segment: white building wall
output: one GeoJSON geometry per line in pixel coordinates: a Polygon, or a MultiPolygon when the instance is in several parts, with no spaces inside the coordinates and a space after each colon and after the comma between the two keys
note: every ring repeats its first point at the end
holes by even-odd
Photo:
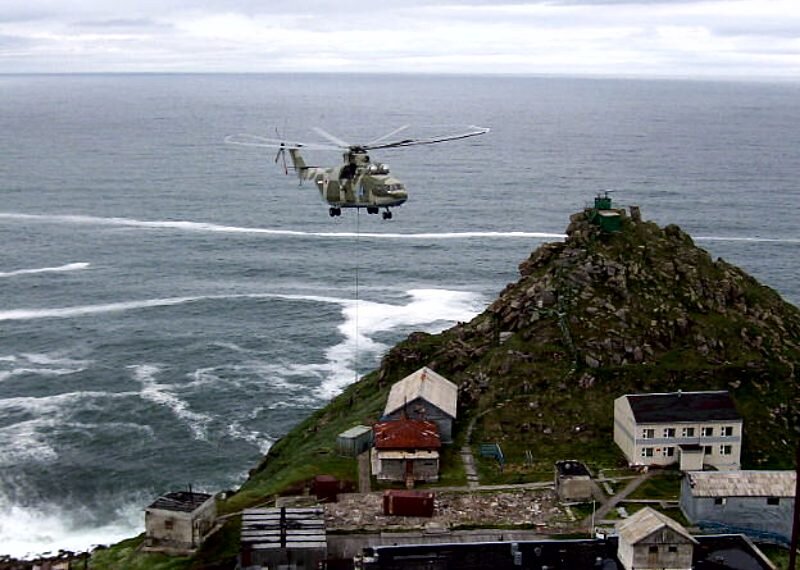
{"type": "Polygon", "coordinates": [[[626,396],[615,399],[614,410],[614,441],[631,464],[640,465],[668,465],[679,462],[680,456],[678,446],[682,444],[698,444],[704,447],[704,463],[721,469],[732,470],[740,469],[741,446],[743,427],[741,420],[725,421],[637,424],[626,396]],[[713,435],[703,435],[704,428],[710,428],[713,435]]]}

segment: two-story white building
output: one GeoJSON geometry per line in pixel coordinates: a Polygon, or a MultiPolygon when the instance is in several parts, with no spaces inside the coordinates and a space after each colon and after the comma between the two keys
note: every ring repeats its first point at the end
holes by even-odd
{"type": "Polygon", "coordinates": [[[632,465],[667,465],[679,462],[681,470],[700,470],[706,465],[726,470],[738,470],[740,466],[743,421],[727,391],[681,392],[669,393],[629,394],[616,398],[614,406],[614,440],[632,465]]]}

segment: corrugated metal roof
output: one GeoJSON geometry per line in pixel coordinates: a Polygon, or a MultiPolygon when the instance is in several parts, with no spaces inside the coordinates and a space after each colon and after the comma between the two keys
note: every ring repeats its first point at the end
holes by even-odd
{"type": "Polygon", "coordinates": [[[628,400],[635,419],[637,423],[691,422],[710,421],[731,421],[742,420],[741,416],[737,411],[727,391],[707,391],[705,392],[686,392],[639,394],[629,394],[624,396],[628,400]]]}
{"type": "Polygon", "coordinates": [[[338,437],[348,439],[356,438],[367,433],[371,431],[371,427],[363,425],[357,425],[339,434],[338,437]]]}
{"type": "Polygon", "coordinates": [[[384,412],[385,416],[391,414],[417,398],[422,398],[439,408],[451,417],[456,419],[458,389],[456,385],[429,368],[424,367],[394,384],[391,389],[384,412]]]}
{"type": "Polygon", "coordinates": [[[300,549],[305,548],[324,548],[326,544],[326,534],[323,509],[315,508],[295,508],[247,509],[242,512],[241,542],[248,545],[251,550],[258,550],[284,548],[300,549]]]}
{"type": "Polygon", "coordinates": [[[701,471],[687,472],[689,480],[692,496],[699,497],[793,497],[795,493],[795,486],[796,476],[795,471],[701,471]]]}
{"type": "Polygon", "coordinates": [[[645,507],[620,523],[617,523],[617,532],[621,540],[625,540],[629,544],[634,545],[662,528],[667,527],[688,540],[696,544],[697,542],[686,530],[684,527],[672,519],[656,511],[649,507],[645,507]]]}
{"type": "Polygon", "coordinates": [[[396,449],[437,449],[441,447],[441,442],[437,425],[433,422],[424,420],[397,420],[376,423],[374,427],[374,445],[377,450],[396,449]]]}

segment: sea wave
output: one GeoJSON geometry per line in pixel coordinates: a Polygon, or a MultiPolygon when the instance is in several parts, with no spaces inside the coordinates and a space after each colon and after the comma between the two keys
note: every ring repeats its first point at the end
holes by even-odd
{"type": "Polygon", "coordinates": [[[128,366],[131,371],[134,379],[141,384],[142,388],[140,395],[143,399],[168,408],[173,412],[175,416],[185,422],[196,440],[206,441],[208,437],[208,427],[214,419],[210,416],[190,410],[189,403],[180,398],[174,393],[175,387],[171,385],[157,382],[155,377],[162,371],[158,366],[150,364],[128,366]]]}
{"type": "Polygon", "coordinates": [[[203,222],[180,220],[161,220],[152,221],[115,217],[110,218],[81,215],[55,215],[0,212],[0,219],[22,220],[84,225],[116,226],[156,230],[170,230],[192,232],[228,233],[307,238],[351,238],[355,237],[373,239],[412,240],[420,239],[429,240],[442,240],[484,238],[501,238],[524,239],[532,238],[547,239],[564,239],[564,234],[544,232],[512,231],[425,232],[419,233],[365,232],[321,232],[266,228],[232,226],[203,222]]]}
{"type": "Polygon", "coordinates": [[[138,534],[143,531],[142,505],[144,504],[144,497],[135,498],[118,506],[115,510],[115,516],[109,518],[112,522],[98,525],[93,514],[78,507],[68,507],[55,504],[39,505],[35,507],[11,504],[0,494],[0,534],[3,538],[2,550],[3,554],[25,559],[42,555],[55,554],[62,549],[72,551],[87,551],[99,545],[109,545],[138,534]]]}
{"type": "Polygon", "coordinates": [[[76,262],[54,267],[47,267],[15,270],[6,272],[0,272],[0,278],[5,277],[10,277],[23,275],[58,272],[66,272],[86,269],[91,265],[87,262],[76,262]]]}

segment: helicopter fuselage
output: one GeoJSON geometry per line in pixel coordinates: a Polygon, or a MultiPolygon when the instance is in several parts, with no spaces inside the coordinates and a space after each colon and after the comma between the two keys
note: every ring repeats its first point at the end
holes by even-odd
{"type": "Polygon", "coordinates": [[[399,206],[407,201],[408,195],[403,183],[392,175],[387,165],[371,162],[365,151],[351,150],[343,155],[344,161],[342,165],[330,168],[308,167],[297,149],[290,149],[289,154],[300,179],[313,181],[321,196],[333,209],[348,208],[365,208],[371,213],[377,213],[379,208],[389,208],[399,206]]]}

